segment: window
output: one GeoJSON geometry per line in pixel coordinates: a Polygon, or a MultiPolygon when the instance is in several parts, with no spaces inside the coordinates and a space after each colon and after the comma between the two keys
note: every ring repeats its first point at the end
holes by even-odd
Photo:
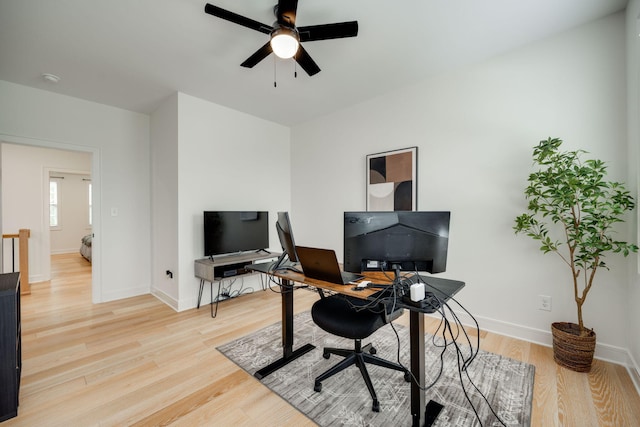
{"type": "Polygon", "coordinates": [[[50,179],[49,211],[50,227],[60,227],[59,220],[59,188],[57,180],[50,179]]]}

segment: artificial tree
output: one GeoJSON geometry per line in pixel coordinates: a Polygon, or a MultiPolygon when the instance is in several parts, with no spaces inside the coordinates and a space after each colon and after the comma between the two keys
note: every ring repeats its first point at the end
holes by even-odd
{"type": "Polygon", "coordinates": [[[540,141],[533,151],[534,164],[539,169],[530,174],[524,194],[528,202],[528,211],[515,218],[515,233],[523,233],[540,242],[540,250],[546,253],[555,252],[571,270],[572,283],[577,312],[578,326],[572,330],[582,336],[592,334],[595,348],[595,333],[583,325],[583,306],[593,285],[596,272],[601,268],[609,269],[603,257],[609,253],[621,253],[625,256],[638,250],[637,245],[614,238],[616,224],[623,222],[625,213],[634,209],[635,201],[622,183],[605,180],[608,169],[602,160],[581,160],[585,150],[560,151],[562,140],[555,138],[540,141]]]}

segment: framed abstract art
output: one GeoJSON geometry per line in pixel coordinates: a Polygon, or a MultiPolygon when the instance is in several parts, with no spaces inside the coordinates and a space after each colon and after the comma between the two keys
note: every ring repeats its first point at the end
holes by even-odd
{"type": "Polygon", "coordinates": [[[366,171],[367,175],[366,202],[367,211],[409,211],[417,209],[417,147],[408,148],[373,154],[366,155],[366,171]]]}

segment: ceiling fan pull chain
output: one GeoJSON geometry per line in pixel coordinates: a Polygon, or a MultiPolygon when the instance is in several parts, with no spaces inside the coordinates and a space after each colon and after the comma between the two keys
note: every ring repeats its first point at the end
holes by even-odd
{"type": "Polygon", "coordinates": [[[276,67],[276,63],[275,54],[274,57],[273,63],[274,67],[274,88],[277,87],[277,81],[276,83],[277,78],[276,67]]]}
{"type": "Polygon", "coordinates": [[[297,78],[297,62],[294,61],[294,78],[297,78]]]}

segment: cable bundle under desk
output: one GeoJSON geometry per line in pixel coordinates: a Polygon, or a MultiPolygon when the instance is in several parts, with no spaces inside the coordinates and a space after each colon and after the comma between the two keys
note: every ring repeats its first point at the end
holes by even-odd
{"type": "MultiPolygon", "coordinates": [[[[364,308],[375,309],[381,304],[395,308],[400,307],[426,314],[440,315],[441,319],[432,339],[432,345],[441,349],[439,360],[440,366],[435,379],[429,384],[420,388],[425,391],[434,386],[440,378],[444,369],[444,354],[448,347],[454,346],[457,355],[458,371],[461,386],[466,398],[478,421],[482,425],[477,411],[470,397],[462,375],[466,375],[469,384],[479,393],[501,425],[506,426],[502,420],[490,405],[487,399],[471,379],[468,369],[478,354],[480,342],[480,329],[477,321],[471,313],[459,302],[453,296],[458,289],[455,285],[455,281],[416,274],[396,278],[392,284],[381,284],[369,283],[366,288],[380,289],[367,297],[371,304],[355,308],[359,310],[364,308]],[[448,301],[452,301],[473,320],[477,337],[474,345],[464,326],[448,301]],[[424,283],[426,291],[423,299],[419,301],[412,301],[409,296],[410,286],[418,283],[424,283]],[[468,349],[467,351],[457,342],[461,336],[468,349]],[[452,288],[453,292],[449,293],[452,288]]],[[[432,401],[427,404],[426,410],[426,417],[435,420],[442,407],[439,403],[432,401]]],[[[401,341],[393,323],[389,323],[396,334],[398,345],[397,360],[400,365],[400,349],[401,341]]],[[[412,378],[417,383],[418,379],[412,378]]]]}

